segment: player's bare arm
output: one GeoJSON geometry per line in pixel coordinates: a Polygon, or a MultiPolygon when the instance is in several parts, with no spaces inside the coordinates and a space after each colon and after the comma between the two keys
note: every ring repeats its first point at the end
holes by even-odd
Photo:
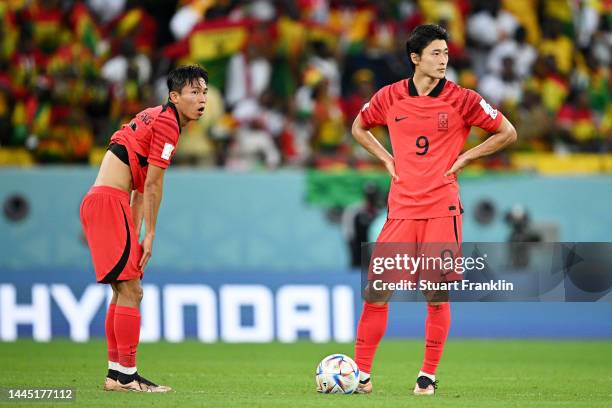
{"type": "Polygon", "coordinates": [[[467,151],[460,155],[450,169],[444,174],[447,176],[457,173],[463,169],[469,163],[482,157],[487,156],[496,152],[515,142],[517,139],[517,134],[513,125],[512,125],[504,116],[496,133],[493,134],[482,143],[467,151]]]}
{"type": "Polygon", "coordinates": [[[360,113],[354,121],[352,127],[352,134],[359,144],[365,148],[368,152],[378,158],[385,166],[387,170],[394,180],[398,182],[399,178],[395,170],[394,158],[366,127],[364,125],[360,113]]]}
{"type": "Polygon", "coordinates": [[[164,169],[151,164],[150,163],[144,187],[143,200],[143,208],[145,227],[145,237],[142,243],[143,249],[143,254],[139,264],[142,270],[145,268],[152,254],[152,248],[155,235],[155,229],[158,212],[162,197],[163,185],[164,169]]]}

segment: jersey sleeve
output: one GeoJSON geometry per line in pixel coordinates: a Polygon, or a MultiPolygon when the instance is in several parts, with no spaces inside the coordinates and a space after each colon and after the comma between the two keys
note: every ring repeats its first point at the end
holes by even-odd
{"type": "Polygon", "coordinates": [[[170,164],[171,160],[174,155],[178,141],[179,135],[178,125],[173,117],[161,114],[152,126],[152,135],[151,139],[148,159],[148,163],[166,169],[170,164]]]}
{"type": "Polygon", "coordinates": [[[390,86],[385,86],[378,91],[362,108],[360,112],[361,118],[365,128],[370,128],[379,125],[386,125],[386,117],[388,108],[391,106],[391,91],[390,86]]]}
{"type": "Polygon", "coordinates": [[[468,126],[477,126],[491,133],[493,133],[497,131],[502,121],[503,115],[486,102],[484,98],[475,91],[466,89],[465,92],[465,101],[461,113],[465,121],[468,126]]]}

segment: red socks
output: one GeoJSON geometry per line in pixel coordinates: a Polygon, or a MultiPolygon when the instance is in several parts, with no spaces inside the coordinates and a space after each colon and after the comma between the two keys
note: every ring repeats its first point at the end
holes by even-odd
{"type": "Polygon", "coordinates": [[[449,302],[434,306],[430,305],[427,306],[428,314],[426,319],[425,336],[425,353],[423,365],[421,371],[435,376],[435,372],[441,358],[451,322],[450,307],[449,302]]]}
{"type": "Polygon", "coordinates": [[[356,341],[355,346],[355,361],[360,370],[370,374],[371,367],[377,347],[386,330],[388,315],[388,305],[377,305],[364,302],[362,314],[358,324],[356,341]]]}
{"type": "Polygon", "coordinates": [[[136,352],[139,341],[140,329],[140,322],[141,318],[139,309],[125,306],[116,306],[114,320],[114,329],[118,353],[118,363],[123,367],[127,368],[136,367],[136,352]]]}
{"type": "Polygon", "coordinates": [[[107,313],[105,323],[105,330],[107,341],[108,357],[108,361],[111,362],[118,363],[118,358],[117,343],[115,335],[114,324],[115,312],[116,308],[116,304],[110,304],[107,313]]]}

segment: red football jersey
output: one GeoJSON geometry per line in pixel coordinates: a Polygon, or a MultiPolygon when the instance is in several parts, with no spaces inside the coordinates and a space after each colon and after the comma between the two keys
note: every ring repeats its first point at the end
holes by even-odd
{"type": "Polygon", "coordinates": [[[400,180],[391,182],[388,203],[388,219],[423,219],[457,215],[461,213],[459,190],[456,175],[445,177],[444,173],[449,170],[461,152],[469,133],[471,126],[477,126],[489,132],[497,132],[503,116],[490,106],[477,92],[463,88],[443,78],[427,96],[420,96],[411,79],[405,79],[382,88],[365,104],[360,113],[363,124],[368,128],[378,125],[386,125],[389,130],[397,174],[400,180]]]}
{"type": "Polygon", "coordinates": [[[165,169],[169,166],[176,149],[180,133],[179,115],[173,103],[169,101],[167,104],[146,109],[137,114],[129,123],[124,125],[112,135],[111,142],[123,145],[127,148],[134,189],[143,192],[149,163],[165,169]]]}

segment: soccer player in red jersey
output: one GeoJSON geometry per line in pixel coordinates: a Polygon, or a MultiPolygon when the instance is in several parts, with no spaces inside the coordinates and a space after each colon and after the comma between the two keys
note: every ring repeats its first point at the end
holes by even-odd
{"type": "MultiPolygon", "coordinates": [[[[461,205],[456,174],[472,161],[495,152],[514,142],[517,136],[514,128],[502,114],[490,106],[478,93],[461,87],[445,78],[448,61],[447,32],[438,25],[421,25],[414,29],[406,43],[407,53],[414,70],[413,77],[383,87],[363,107],[352,126],[352,134],[359,143],[372,154],[381,160],[392,177],[388,202],[388,218],[376,242],[411,243],[461,243],[461,205]],[[465,152],[461,152],[472,126],[477,126],[493,134],[483,143],[465,152]],[[393,150],[392,156],[368,130],[376,125],[387,125],[393,150]]],[[[376,349],[386,330],[390,292],[373,298],[367,295],[373,291],[371,284],[366,290],[364,306],[358,325],[355,348],[355,358],[360,370],[360,384],[357,392],[368,393],[372,391],[370,372],[376,349]]],[[[417,377],[414,395],[433,395],[437,386],[435,373],[441,357],[451,321],[449,303],[428,297],[425,336],[425,354],[422,368],[417,377]]]]}
{"type": "Polygon", "coordinates": [[[110,391],[168,392],[170,387],[158,385],[140,376],[136,367],[136,355],[140,332],[140,313],[139,308],[143,293],[140,281],[152,253],[157,216],[161,200],[165,168],[169,166],[178,142],[181,128],[191,121],[197,120],[203,115],[207,99],[208,73],[197,65],[179,67],[168,74],[169,99],[166,104],[146,109],[139,113],[128,123],[112,135],[109,148],[104,157],[97,178],[81,204],[80,213],[81,221],[90,250],[97,282],[112,285],[113,295],[106,317],[105,328],[107,339],[109,368],[103,389],[110,391]],[[145,237],[139,244],[139,235],[143,220],[145,225],[145,237]]]}

